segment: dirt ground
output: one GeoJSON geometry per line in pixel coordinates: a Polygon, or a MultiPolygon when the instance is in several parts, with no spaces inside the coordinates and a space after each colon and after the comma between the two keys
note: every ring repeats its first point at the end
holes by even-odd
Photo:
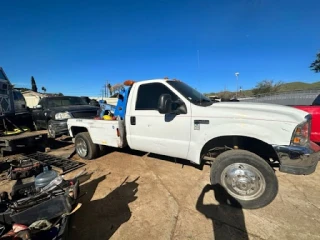
{"type": "MultiPolygon", "coordinates": [[[[209,166],[204,165],[202,170],[185,162],[178,162],[166,157],[138,152],[126,151],[113,151],[98,159],[86,162],[86,170],[92,174],[90,179],[81,185],[81,191],[86,193],[80,200],[84,205],[73,215],[70,227],[70,235],[68,239],[180,239],[304,239],[320,239],[320,190],[320,168],[313,174],[308,176],[297,176],[275,172],[279,180],[279,194],[271,204],[261,209],[255,210],[247,210],[237,209],[220,204],[216,199],[220,199],[208,185],[209,181],[209,166]]],[[[53,154],[69,156],[73,150],[72,145],[51,151],[53,154]]],[[[82,168],[65,176],[70,177],[80,172],[82,168]]],[[[78,159],[75,154],[74,159],[78,159]]]]}

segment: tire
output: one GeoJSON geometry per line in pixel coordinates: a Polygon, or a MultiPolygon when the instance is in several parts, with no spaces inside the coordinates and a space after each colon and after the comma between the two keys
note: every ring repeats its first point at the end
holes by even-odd
{"type": "Polygon", "coordinates": [[[244,150],[229,150],[219,155],[215,161],[211,165],[210,179],[213,186],[222,186],[227,193],[227,195],[232,199],[227,204],[239,207],[239,204],[242,208],[249,209],[255,209],[264,207],[273,201],[278,192],[278,181],[273,170],[266,161],[255,154],[244,150]]]}
{"type": "Polygon", "coordinates": [[[48,136],[50,138],[56,139],[54,138],[56,138],[56,134],[52,126],[52,120],[49,120],[47,124],[48,136]]]}
{"type": "Polygon", "coordinates": [[[99,146],[93,143],[90,136],[88,132],[84,132],[77,134],[75,138],[75,148],[78,155],[83,159],[89,160],[93,159],[97,157],[99,153],[99,146]]]}

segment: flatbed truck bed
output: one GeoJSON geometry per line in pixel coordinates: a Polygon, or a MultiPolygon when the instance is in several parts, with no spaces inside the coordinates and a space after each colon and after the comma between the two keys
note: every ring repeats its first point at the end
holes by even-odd
{"type": "Polygon", "coordinates": [[[3,158],[5,152],[10,152],[14,151],[19,148],[26,147],[30,147],[35,146],[36,143],[45,141],[47,138],[47,130],[41,130],[39,131],[25,132],[18,134],[14,135],[2,136],[0,138],[0,150],[1,148],[0,154],[3,158]]]}

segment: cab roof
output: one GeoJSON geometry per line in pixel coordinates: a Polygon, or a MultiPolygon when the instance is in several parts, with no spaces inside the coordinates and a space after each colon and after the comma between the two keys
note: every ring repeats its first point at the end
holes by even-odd
{"type": "Polygon", "coordinates": [[[127,82],[128,86],[130,84],[139,83],[137,84],[148,83],[158,82],[165,81],[179,81],[181,80],[174,79],[162,78],[158,78],[160,79],[156,79],[142,80],[138,81],[130,80],[126,80],[124,83],[125,86],[127,82]]]}

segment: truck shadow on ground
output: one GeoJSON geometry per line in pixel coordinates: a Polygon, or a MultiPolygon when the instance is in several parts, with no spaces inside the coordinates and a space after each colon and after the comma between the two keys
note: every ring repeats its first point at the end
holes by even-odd
{"type": "Polygon", "coordinates": [[[85,192],[88,194],[78,200],[82,203],[82,207],[75,214],[72,218],[71,225],[71,230],[68,239],[110,239],[120,226],[131,218],[131,212],[128,204],[136,200],[137,198],[136,194],[138,190],[138,185],[137,181],[139,177],[132,181],[127,181],[127,177],[123,183],[103,198],[96,200],[91,200],[99,183],[107,178],[103,176],[85,184],[80,187],[82,193],[85,192]]]}
{"type": "Polygon", "coordinates": [[[119,152],[123,153],[140,157],[147,156],[151,158],[155,158],[159,160],[171,162],[179,164],[183,167],[185,165],[194,167],[200,170],[203,170],[204,165],[209,165],[210,167],[210,162],[206,161],[202,161],[200,165],[197,165],[192,163],[188,160],[170,157],[168,156],[157,154],[144,152],[136,150],[133,150],[127,147],[122,149],[112,148],[107,148],[107,150],[103,153],[105,154],[109,154],[113,152],[119,152]]]}
{"type": "Polygon", "coordinates": [[[71,138],[57,139],[50,139],[50,138],[45,142],[45,146],[48,147],[53,150],[56,149],[58,149],[66,147],[72,145],[73,143],[71,138]]]}
{"type": "Polygon", "coordinates": [[[148,157],[153,158],[155,158],[159,160],[167,161],[172,162],[178,164],[179,164],[183,167],[184,166],[191,166],[197,169],[202,170],[205,165],[209,165],[210,167],[210,163],[206,161],[201,161],[200,165],[193,164],[193,163],[188,160],[176,158],[171,157],[157,154],[150,153],[149,152],[148,157]]]}
{"type": "Polygon", "coordinates": [[[205,216],[212,221],[214,240],[231,240],[233,239],[238,240],[248,240],[248,234],[246,229],[244,215],[240,203],[229,194],[226,191],[221,185],[217,184],[215,185],[206,185],[203,189],[197,201],[196,205],[196,209],[205,216]],[[214,195],[219,204],[204,204],[204,195],[209,192],[214,190],[214,195]]]}

